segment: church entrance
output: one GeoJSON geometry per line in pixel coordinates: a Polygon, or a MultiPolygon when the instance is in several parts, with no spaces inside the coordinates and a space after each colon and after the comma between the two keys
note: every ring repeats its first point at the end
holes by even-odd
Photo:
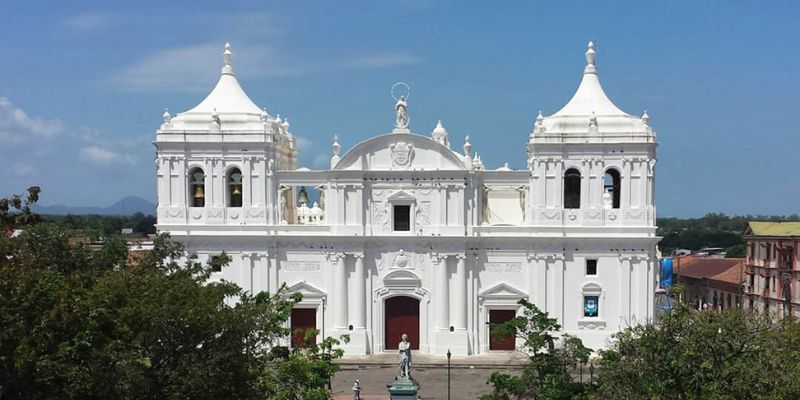
{"type": "MultiPolygon", "coordinates": [[[[305,347],[305,336],[307,331],[316,329],[316,309],[312,308],[293,308],[291,314],[291,341],[292,347],[296,348],[305,347]]],[[[316,344],[316,337],[310,339],[316,344]]]]}
{"type": "Polygon", "coordinates": [[[513,337],[500,340],[496,339],[491,333],[491,327],[496,324],[500,324],[508,321],[512,319],[516,316],[516,310],[489,310],[490,335],[489,346],[489,350],[515,350],[515,338],[513,337]]]}
{"type": "Polygon", "coordinates": [[[396,350],[402,334],[407,334],[413,350],[419,350],[419,341],[420,301],[411,297],[400,296],[390,298],[385,300],[385,348],[388,350],[396,350]]]}

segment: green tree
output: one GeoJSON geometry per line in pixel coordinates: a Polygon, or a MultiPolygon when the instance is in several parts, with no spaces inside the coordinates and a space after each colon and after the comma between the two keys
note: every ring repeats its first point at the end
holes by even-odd
{"type": "Polygon", "coordinates": [[[499,339],[515,337],[523,340],[523,345],[529,357],[529,363],[524,366],[521,375],[517,376],[496,372],[490,376],[489,381],[493,388],[492,393],[481,397],[482,400],[537,399],[546,400],[568,400],[582,395],[587,390],[583,384],[574,380],[571,375],[577,365],[587,362],[591,351],[583,345],[580,339],[564,334],[558,335],[560,327],[556,319],[550,318],[547,313],[540,310],[533,304],[522,298],[519,302],[524,314],[504,323],[491,326],[490,334],[499,339]]]}
{"type": "Polygon", "coordinates": [[[339,345],[343,342],[349,342],[349,336],[345,335],[341,337],[341,341],[330,337],[326,338],[318,345],[315,340],[318,331],[311,329],[305,332],[305,345],[300,348],[289,349],[285,347],[275,347],[269,354],[267,364],[262,372],[260,383],[268,399],[277,400],[327,400],[331,398],[331,394],[328,389],[332,376],[341,368],[332,361],[342,356],[344,352],[339,345]]]}
{"type": "Polygon", "coordinates": [[[617,334],[611,347],[600,352],[599,387],[595,398],[654,399],[781,399],[800,398],[800,371],[795,360],[800,352],[800,329],[794,320],[788,318],[775,326],[767,317],[751,314],[739,309],[731,309],[720,312],[696,311],[680,303],[670,314],[664,315],[658,325],[649,324],[632,327],[617,334]]]}
{"type": "Polygon", "coordinates": [[[8,198],[0,198],[0,234],[10,231],[18,227],[38,223],[41,217],[37,214],[32,212],[31,206],[38,201],[41,190],[38,186],[32,186],[27,189],[27,194],[24,198],[20,195],[16,194],[8,198]]]}
{"type": "MultiPolygon", "coordinates": [[[[330,395],[323,385],[337,369],[332,361],[342,353],[332,349],[336,342],[327,339],[316,354],[293,351],[274,345],[289,334],[286,323],[299,295],[287,297],[284,288],[273,294],[263,292],[253,296],[230,282],[209,282],[210,270],[226,265],[230,258],[223,254],[212,258],[213,263],[203,264],[166,236],[156,237],[153,250],[138,263],[128,264],[126,241],[114,236],[105,236],[100,249],[89,249],[78,241],[73,241],[64,226],[46,223],[26,226],[22,234],[12,238],[0,236],[0,399],[264,399],[284,382],[268,379],[273,370],[285,371],[310,361],[305,377],[294,382],[296,391],[323,398],[330,395]]],[[[34,214],[13,200],[8,203],[19,212],[1,214],[8,230],[35,220],[34,214]]]]}

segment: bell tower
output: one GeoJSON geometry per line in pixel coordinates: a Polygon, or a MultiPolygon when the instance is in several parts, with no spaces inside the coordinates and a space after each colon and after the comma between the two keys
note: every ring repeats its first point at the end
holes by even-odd
{"type": "MultiPolygon", "coordinates": [[[[278,116],[274,117],[255,104],[242,89],[234,73],[231,46],[226,43],[223,55],[223,65],[218,82],[206,98],[193,108],[173,116],[166,109],[162,115],[163,123],[155,134],[159,229],[177,235],[210,229],[219,225],[267,225],[281,223],[281,204],[293,204],[293,193],[281,193],[275,178],[276,170],[296,170],[298,152],[295,139],[289,130],[289,122],[278,116]]],[[[284,207],[293,212],[294,207],[284,207]]]]}
{"type": "Polygon", "coordinates": [[[546,116],[539,112],[527,145],[528,163],[530,174],[530,224],[545,227],[595,227],[610,226],[623,228],[651,235],[655,233],[654,177],[656,137],[649,124],[649,116],[645,111],[641,117],[628,114],[618,108],[606,95],[600,84],[596,64],[596,53],[593,42],[589,42],[585,55],[586,63],[580,85],[568,103],[552,115],[546,116]]]}

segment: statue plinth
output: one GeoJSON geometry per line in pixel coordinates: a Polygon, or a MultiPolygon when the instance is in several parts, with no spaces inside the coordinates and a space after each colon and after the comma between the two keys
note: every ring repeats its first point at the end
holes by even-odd
{"type": "Polygon", "coordinates": [[[417,400],[417,394],[420,388],[419,384],[412,378],[400,376],[402,377],[397,377],[395,381],[387,387],[391,400],[417,400]]]}

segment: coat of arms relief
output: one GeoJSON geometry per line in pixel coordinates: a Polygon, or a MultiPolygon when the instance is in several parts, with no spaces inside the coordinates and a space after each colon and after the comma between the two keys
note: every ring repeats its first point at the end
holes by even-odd
{"type": "Polygon", "coordinates": [[[391,145],[390,147],[393,167],[397,167],[401,168],[406,169],[410,166],[413,159],[414,153],[414,145],[402,142],[398,142],[391,145]]]}

